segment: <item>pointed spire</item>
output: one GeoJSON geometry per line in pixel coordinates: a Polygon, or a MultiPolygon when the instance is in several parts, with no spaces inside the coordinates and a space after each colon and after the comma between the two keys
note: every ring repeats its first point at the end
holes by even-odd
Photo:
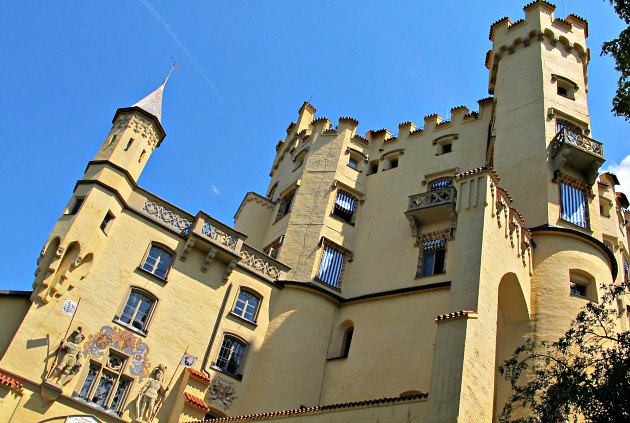
{"type": "Polygon", "coordinates": [[[164,88],[174,69],[179,66],[175,63],[174,63],[163,83],[154,91],[141,100],[134,104],[133,107],[138,107],[156,117],[161,124],[162,102],[164,88]]]}

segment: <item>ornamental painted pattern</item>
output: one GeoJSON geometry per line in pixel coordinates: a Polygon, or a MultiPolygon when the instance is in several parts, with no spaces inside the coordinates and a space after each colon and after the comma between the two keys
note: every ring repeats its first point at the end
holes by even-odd
{"type": "Polygon", "coordinates": [[[131,332],[125,330],[117,327],[103,326],[97,334],[89,335],[88,340],[83,346],[83,356],[97,359],[101,359],[104,355],[108,347],[114,348],[130,356],[129,374],[138,377],[140,381],[151,373],[151,365],[148,356],[150,347],[139,338],[134,336],[131,332]]]}

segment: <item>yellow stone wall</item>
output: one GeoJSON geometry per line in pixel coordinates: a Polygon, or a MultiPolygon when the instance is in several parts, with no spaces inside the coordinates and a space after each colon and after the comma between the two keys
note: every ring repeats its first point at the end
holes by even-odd
{"type": "MultiPolygon", "coordinates": [[[[0,370],[25,384],[23,397],[2,397],[0,420],[16,412],[14,421],[36,422],[51,417],[86,414],[108,422],[133,421],[135,401],[150,372],[159,364],[167,366],[164,383],[170,387],[155,422],[188,421],[203,418],[204,410],[185,400],[184,394],[194,395],[216,415],[234,416],[290,410],[307,410],[257,418],[291,421],[411,421],[437,423],[495,421],[511,391],[496,369],[528,336],[550,340],[560,335],[587,299],[569,295],[570,275],[590,279],[589,300],[597,301],[599,284],[623,281],[623,259],[628,253],[627,231],[612,176],[604,174],[595,182],[583,165],[556,160],[552,150],[557,119],[571,119],[589,129],[586,89],[585,25],[581,18],[554,19],[552,5],[539,1],[525,7],[524,21],[499,20],[491,28],[492,46],[488,56],[490,98],[480,100],[477,112],[455,106],[448,121],[436,114],[425,116],[422,128],[411,122],[400,123],[396,137],[387,129],[358,134],[358,121],[345,116],[333,121],[316,116],[316,109],[306,102],[277,146],[267,194],[248,193],[236,213],[234,229],[201,212],[193,215],[135,184],[150,156],[165,137],[160,120],[138,107],[117,110],[113,125],[46,242],[38,261],[30,304],[0,295],[0,318],[11,322],[0,330],[0,370]],[[109,348],[123,354],[141,370],[125,369],[124,374],[132,380],[120,417],[76,398],[92,362],[101,362],[109,348]],[[57,347],[68,333],[80,326],[84,333],[82,367],[57,398],[50,399],[44,380],[53,364],[57,347]],[[557,171],[589,184],[590,228],[581,228],[560,219],[557,171]],[[117,321],[132,288],[144,290],[157,300],[145,333],[117,321]],[[435,233],[446,240],[445,273],[417,276],[423,237],[435,233]],[[337,288],[316,280],[324,238],[344,249],[344,272],[337,288]],[[226,333],[243,341],[248,348],[237,374],[228,374],[214,365],[226,333]],[[174,252],[166,280],[140,268],[152,243],[174,252]],[[433,204],[410,207],[410,197],[428,193],[432,181],[451,177],[456,197],[432,197],[433,204]],[[255,322],[246,321],[232,312],[241,289],[256,293],[261,299],[255,322]],[[339,189],[355,197],[357,209],[352,223],[332,215],[339,189]],[[578,84],[574,101],[558,95],[555,74],[578,84]],[[184,352],[196,356],[202,381],[178,365],[184,352]],[[282,239],[277,260],[263,254],[263,248],[282,239]],[[294,193],[290,212],[277,219],[283,199],[294,193]],[[73,318],[61,310],[66,299],[80,304],[73,318]],[[347,358],[341,353],[348,328],[354,329],[347,358]],[[78,197],[85,200],[77,214],[70,214],[78,197]],[[104,230],[100,226],[107,214],[114,218],[104,230]],[[350,403],[343,406],[320,409],[320,405],[350,403]],[[361,402],[381,398],[399,398],[391,401],[361,402]],[[429,397],[400,398],[422,392],[429,397]],[[357,162],[357,170],[347,165],[350,157],[357,162]]],[[[624,297],[618,306],[623,310],[629,302],[624,297]]],[[[619,329],[628,329],[622,318],[619,329]]]]}

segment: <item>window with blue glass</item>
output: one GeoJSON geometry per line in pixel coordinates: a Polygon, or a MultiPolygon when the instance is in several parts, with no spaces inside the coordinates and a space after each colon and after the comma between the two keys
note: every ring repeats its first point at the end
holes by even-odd
{"type": "Polygon", "coordinates": [[[340,288],[343,273],[347,254],[343,249],[328,242],[324,242],[317,274],[316,279],[334,288],[340,288]]]}
{"type": "Polygon", "coordinates": [[[261,297],[247,290],[241,289],[238,295],[236,302],[232,311],[232,313],[238,316],[251,322],[255,322],[261,301],[261,297]]]}
{"type": "Polygon", "coordinates": [[[171,266],[173,253],[168,250],[158,245],[152,244],[145,258],[141,268],[149,272],[162,279],[166,279],[166,278],[171,266]]]}
{"type": "Polygon", "coordinates": [[[418,270],[416,277],[430,276],[432,275],[445,273],[446,251],[447,240],[444,238],[440,239],[434,239],[422,243],[420,247],[420,254],[418,270]]]}
{"type": "Polygon", "coordinates": [[[434,191],[446,188],[452,186],[452,179],[448,178],[449,179],[441,179],[430,183],[429,188],[430,191],[434,191]]]}
{"type": "Polygon", "coordinates": [[[338,190],[337,194],[333,208],[332,214],[347,222],[352,224],[354,223],[357,201],[353,196],[348,193],[344,191],[338,190]]]}

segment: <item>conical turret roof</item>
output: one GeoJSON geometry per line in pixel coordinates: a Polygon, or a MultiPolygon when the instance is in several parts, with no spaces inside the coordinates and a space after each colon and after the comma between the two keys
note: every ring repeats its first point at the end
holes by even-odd
{"type": "Polygon", "coordinates": [[[157,89],[133,105],[133,107],[138,107],[156,117],[161,124],[162,103],[163,95],[164,88],[166,83],[166,79],[157,89]]]}

